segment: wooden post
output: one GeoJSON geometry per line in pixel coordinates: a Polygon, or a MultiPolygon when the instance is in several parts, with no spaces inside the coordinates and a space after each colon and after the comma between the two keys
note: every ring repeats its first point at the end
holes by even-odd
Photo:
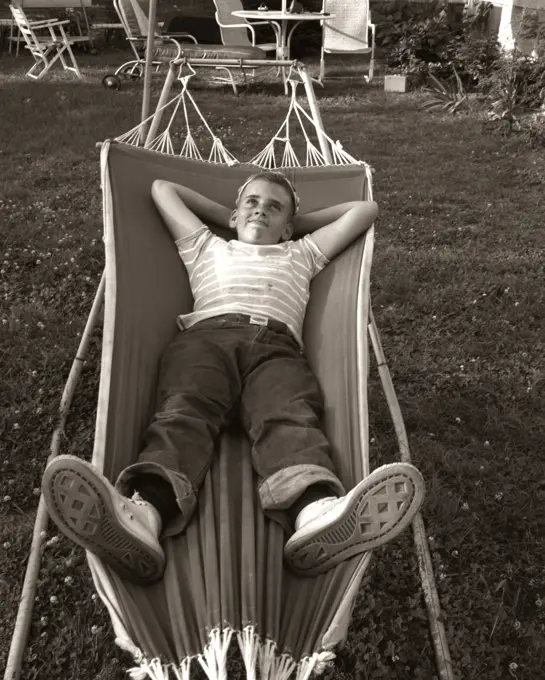
{"type": "Polygon", "coordinates": [[[320,113],[313,86],[309,76],[304,66],[298,63],[298,69],[303,81],[313,120],[316,127],[318,139],[321,151],[328,165],[333,165],[333,158],[326,138],[320,113]]]}
{"type": "MultiPolygon", "coordinates": [[[[155,38],[156,12],[157,0],[150,0],[148,20],[148,31],[146,47],[144,74],[144,82],[141,121],[143,122],[149,115],[150,103],[151,75],[153,51],[153,46],[155,38]]],[[[147,123],[143,123],[141,130],[141,142],[145,139],[146,133],[147,123]]]]}
{"type": "Polygon", "coordinates": [[[175,78],[177,66],[171,62],[163,87],[149,131],[146,137],[144,145],[147,149],[155,136],[159,127],[163,114],[162,108],[167,102],[175,78]]]}

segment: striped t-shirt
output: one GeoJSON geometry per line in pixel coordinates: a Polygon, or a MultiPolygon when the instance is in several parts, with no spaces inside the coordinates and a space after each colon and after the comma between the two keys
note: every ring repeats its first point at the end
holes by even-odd
{"type": "Polygon", "coordinates": [[[194,301],[194,312],[178,316],[178,323],[181,328],[187,328],[200,321],[227,313],[237,313],[267,317],[285,323],[302,346],[302,330],[305,312],[309,297],[310,280],[329,263],[309,234],[297,241],[287,241],[272,245],[257,245],[244,243],[237,240],[227,241],[215,235],[204,225],[190,235],[176,241],[179,254],[187,269],[194,301]]]}

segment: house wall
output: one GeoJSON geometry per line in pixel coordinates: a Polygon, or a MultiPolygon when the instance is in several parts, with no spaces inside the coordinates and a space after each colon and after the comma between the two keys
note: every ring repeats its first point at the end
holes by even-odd
{"type": "Polygon", "coordinates": [[[543,47],[540,43],[540,32],[542,44],[545,39],[545,0],[492,0],[493,6],[490,19],[490,24],[492,29],[499,32],[500,41],[506,48],[510,48],[516,39],[518,49],[525,55],[542,52],[543,47]],[[523,23],[527,25],[530,20],[537,20],[535,32],[528,35],[520,29],[523,23]]]}

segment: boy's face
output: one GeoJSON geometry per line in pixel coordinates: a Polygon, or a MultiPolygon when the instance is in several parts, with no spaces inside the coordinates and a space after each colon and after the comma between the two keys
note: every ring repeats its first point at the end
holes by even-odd
{"type": "Polygon", "coordinates": [[[293,232],[293,226],[291,222],[293,216],[292,199],[287,188],[264,179],[257,179],[250,182],[241,195],[236,209],[231,213],[230,226],[237,231],[238,238],[241,242],[259,245],[271,245],[290,238],[293,232]]]}

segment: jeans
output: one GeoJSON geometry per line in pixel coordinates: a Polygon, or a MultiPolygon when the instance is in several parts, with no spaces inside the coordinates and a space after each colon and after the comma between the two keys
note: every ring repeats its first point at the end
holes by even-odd
{"type": "Polygon", "coordinates": [[[198,491],[211,464],[217,440],[223,428],[237,415],[252,444],[252,465],[260,480],[259,492],[262,508],[289,530],[291,526],[275,511],[288,509],[312,484],[326,485],[333,495],[343,495],[345,491],[335,474],[328,442],[320,426],[323,409],[323,399],[320,387],[298,343],[290,333],[219,316],[202,321],[180,332],[164,352],[159,371],[156,412],[144,436],[144,447],[136,463],[122,472],[116,484],[124,494],[138,488],[138,475],[156,474],[171,483],[181,515],[170,523],[164,534],[171,535],[184,529],[194,510],[198,491]]]}

